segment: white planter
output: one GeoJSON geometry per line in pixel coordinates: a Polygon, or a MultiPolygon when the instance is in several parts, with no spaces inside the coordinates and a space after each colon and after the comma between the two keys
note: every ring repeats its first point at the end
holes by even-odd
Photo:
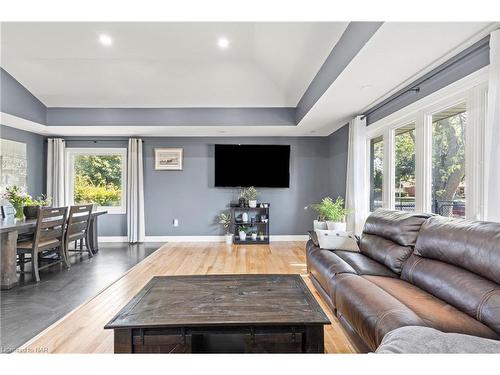
{"type": "Polygon", "coordinates": [[[225,243],[228,244],[232,244],[233,240],[233,234],[229,233],[225,235],[225,243]]]}
{"type": "Polygon", "coordinates": [[[263,235],[261,235],[260,238],[261,241],[264,241],[265,240],[265,236],[263,235]]]}
{"type": "Polygon", "coordinates": [[[246,239],[246,233],[242,231],[240,231],[239,234],[239,238],[241,241],[245,241],[246,239]]]}
{"type": "Polygon", "coordinates": [[[326,221],[313,220],[313,229],[315,230],[317,229],[324,230],[328,229],[326,221]]]}
{"type": "Polygon", "coordinates": [[[256,208],[257,206],[257,201],[255,200],[249,200],[248,203],[249,207],[252,208],[256,208]]]}
{"type": "Polygon", "coordinates": [[[342,231],[346,232],[346,223],[344,222],[340,222],[326,221],[328,230],[342,231]]]}
{"type": "Polygon", "coordinates": [[[252,235],[251,236],[253,241],[256,241],[257,239],[257,234],[256,233],[252,233],[252,235]]]}

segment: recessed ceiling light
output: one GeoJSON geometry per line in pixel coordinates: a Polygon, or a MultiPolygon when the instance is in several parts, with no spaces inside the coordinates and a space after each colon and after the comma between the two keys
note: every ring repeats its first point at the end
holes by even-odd
{"type": "Polygon", "coordinates": [[[113,40],[110,35],[104,34],[100,34],[99,37],[99,41],[102,45],[106,46],[110,46],[113,44],[113,40]]]}
{"type": "Polygon", "coordinates": [[[230,41],[225,37],[220,37],[217,42],[218,47],[222,49],[227,49],[229,47],[230,43],[230,41]]]}

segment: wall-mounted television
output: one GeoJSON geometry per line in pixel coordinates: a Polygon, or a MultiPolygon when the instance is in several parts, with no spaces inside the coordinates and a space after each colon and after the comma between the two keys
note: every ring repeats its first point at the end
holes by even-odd
{"type": "Polygon", "coordinates": [[[215,187],[246,187],[250,186],[261,187],[288,188],[290,181],[290,145],[257,145],[215,144],[215,187]]]}

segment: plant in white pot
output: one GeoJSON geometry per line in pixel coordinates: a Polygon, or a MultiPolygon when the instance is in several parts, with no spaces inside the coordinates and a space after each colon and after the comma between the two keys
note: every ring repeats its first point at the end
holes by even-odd
{"type": "Polygon", "coordinates": [[[314,229],[325,229],[342,231],[346,231],[346,224],[345,220],[346,216],[350,211],[344,207],[344,198],[339,197],[334,201],[329,197],[325,197],[320,203],[314,204],[310,206],[318,213],[318,220],[315,220],[314,225],[314,229]],[[326,224],[326,229],[325,226],[325,222],[326,224]]]}
{"type": "Polygon", "coordinates": [[[253,241],[256,241],[257,239],[257,234],[256,232],[252,232],[251,235],[253,241]]]}
{"type": "Polygon", "coordinates": [[[245,241],[246,240],[247,230],[248,232],[248,227],[244,226],[240,226],[239,229],[239,238],[241,241],[245,241]]]}
{"type": "Polygon", "coordinates": [[[245,199],[248,203],[249,208],[256,208],[257,204],[257,191],[255,187],[251,186],[249,187],[241,190],[241,197],[245,199]]]}
{"type": "Polygon", "coordinates": [[[226,232],[225,235],[225,240],[226,244],[232,244],[233,239],[233,235],[230,231],[229,229],[231,224],[231,214],[229,213],[221,213],[219,216],[219,223],[222,224],[226,232]]]}

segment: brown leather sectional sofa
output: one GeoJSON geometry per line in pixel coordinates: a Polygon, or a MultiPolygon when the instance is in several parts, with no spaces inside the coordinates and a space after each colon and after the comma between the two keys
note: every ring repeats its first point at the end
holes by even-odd
{"type": "Polygon", "coordinates": [[[348,332],[353,342],[360,351],[371,351],[376,350],[386,333],[403,326],[426,326],[445,332],[452,332],[500,340],[500,223],[478,222],[397,211],[377,210],[367,218],[359,244],[360,252],[320,249],[311,239],[307,244],[307,267],[314,285],[348,332]]]}

